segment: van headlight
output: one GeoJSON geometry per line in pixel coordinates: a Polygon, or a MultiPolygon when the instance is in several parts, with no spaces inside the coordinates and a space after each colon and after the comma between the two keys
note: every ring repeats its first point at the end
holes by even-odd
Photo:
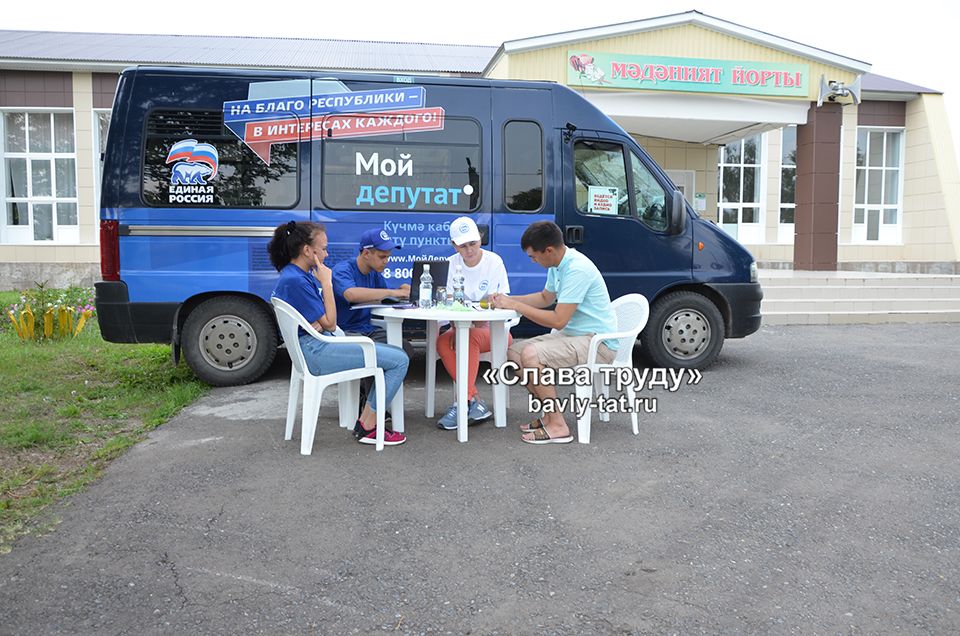
{"type": "Polygon", "coordinates": [[[752,261],[750,265],[750,283],[758,283],[758,267],[756,261],[752,261]]]}

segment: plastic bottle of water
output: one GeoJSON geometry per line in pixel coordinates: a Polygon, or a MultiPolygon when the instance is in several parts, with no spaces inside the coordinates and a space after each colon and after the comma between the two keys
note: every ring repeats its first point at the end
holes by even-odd
{"type": "Polygon", "coordinates": [[[454,303],[464,304],[465,300],[464,285],[464,277],[462,272],[462,268],[459,264],[456,269],[453,281],[453,299],[454,303]]]}
{"type": "Polygon", "coordinates": [[[421,308],[425,308],[427,309],[432,307],[433,288],[432,279],[430,272],[430,266],[425,263],[423,272],[420,278],[419,296],[418,305],[421,308]]]}

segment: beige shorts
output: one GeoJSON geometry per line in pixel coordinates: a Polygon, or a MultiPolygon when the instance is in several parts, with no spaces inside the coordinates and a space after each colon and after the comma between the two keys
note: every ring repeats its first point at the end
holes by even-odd
{"type": "MultiPolygon", "coordinates": [[[[557,368],[567,368],[586,363],[592,335],[573,336],[565,335],[561,332],[554,332],[529,339],[515,342],[508,349],[518,358],[524,348],[530,345],[535,347],[539,360],[544,367],[557,368]]],[[[612,362],[615,357],[616,353],[601,342],[597,348],[596,362],[606,364],[612,362]]]]}

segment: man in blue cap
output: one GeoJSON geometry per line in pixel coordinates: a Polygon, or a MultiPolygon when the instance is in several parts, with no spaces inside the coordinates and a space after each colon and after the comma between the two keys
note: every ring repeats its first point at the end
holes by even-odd
{"type": "MultiPolygon", "coordinates": [[[[409,298],[411,285],[404,284],[397,288],[389,288],[383,274],[393,250],[400,248],[385,230],[375,228],[364,231],[359,242],[359,253],[356,258],[339,262],[332,270],[333,286],[339,327],[348,335],[363,335],[383,344],[387,342],[385,329],[371,323],[371,309],[351,309],[351,305],[381,301],[385,297],[409,298]]],[[[368,380],[361,384],[361,410],[366,392],[372,382],[368,380]]],[[[402,345],[409,358],[414,351],[411,343],[404,338],[402,345]]]]}
{"type": "Polygon", "coordinates": [[[359,253],[356,258],[340,262],[333,268],[332,277],[339,325],[347,335],[363,335],[380,342],[386,342],[385,330],[371,323],[371,309],[351,309],[351,305],[366,303],[375,303],[387,297],[409,298],[410,292],[410,284],[404,284],[397,288],[389,288],[383,274],[393,250],[399,248],[386,231],[379,229],[370,229],[362,233],[359,244],[359,253]]]}

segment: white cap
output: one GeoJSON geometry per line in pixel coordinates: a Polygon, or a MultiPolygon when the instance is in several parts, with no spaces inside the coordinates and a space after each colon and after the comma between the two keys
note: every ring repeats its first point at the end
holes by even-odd
{"type": "Polygon", "coordinates": [[[469,217],[464,216],[457,219],[450,223],[450,236],[454,243],[459,246],[472,241],[480,241],[481,237],[476,223],[469,217]]]}

